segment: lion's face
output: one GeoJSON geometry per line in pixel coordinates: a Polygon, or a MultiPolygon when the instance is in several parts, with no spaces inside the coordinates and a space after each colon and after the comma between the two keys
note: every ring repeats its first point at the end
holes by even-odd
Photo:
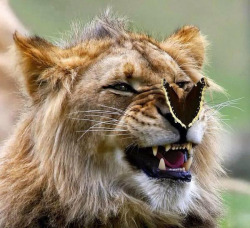
{"type": "Polygon", "coordinates": [[[46,118],[53,123],[55,135],[55,144],[64,151],[63,145],[70,149],[65,153],[72,161],[78,164],[73,168],[78,175],[91,175],[85,178],[92,180],[94,184],[99,180],[105,181],[108,189],[114,187],[131,195],[141,198],[156,209],[163,208],[169,210],[186,211],[203,191],[209,184],[210,169],[218,166],[211,143],[214,139],[212,133],[217,126],[213,125],[213,116],[209,107],[205,105],[199,114],[198,118],[191,127],[184,128],[176,122],[171,113],[167,103],[163,85],[164,80],[168,82],[180,99],[184,99],[203,76],[201,72],[204,56],[205,41],[197,28],[186,26],[162,42],[158,42],[144,35],[126,33],[118,36],[86,41],[74,46],[62,49],[39,39],[29,40],[16,36],[15,40],[24,58],[30,59],[23,65],[24,73],[30,76],[25,79],[27,90],[33,101],[42,121],[46,122],[41,113],[46,109],[46,118]],[[68,143],[63,142],[59,135],[68,143]],[[78,171],[85,168],[86,172],[78,171]]]}
{"type": "Polygon", "coordinates": [[[193,70],[192,75],[187,74],[175,60],[164,50],[148,41],[137,41],[126,41],[121,45],[116,45],[109,50],[109,54],[99,60],[86,71],[82,73],[81,78],[72,94],[72,113],[78,119],[82,120],[78,128],[80,140],[84,141],[91,137],[95,138],[92,153],[100,154],[109,156],[111,152],[114,156],[107,165],[112,166],[114,178],[129,173],[130,177],[143,186],[147,193],[162,186],[164,189],[169,188],[175,189],[174,194],[190,190],[191,175],[196,176],[192,171],[192,163],[196,148],[203,143],[203,136],[206,131],[206,107],[202,111],[198,120],[189,128],[183,129],[172,119],[162,85],[163,78],[169,82],[179,96],[186,96],[202,76],[198,71],[193,70]]]}

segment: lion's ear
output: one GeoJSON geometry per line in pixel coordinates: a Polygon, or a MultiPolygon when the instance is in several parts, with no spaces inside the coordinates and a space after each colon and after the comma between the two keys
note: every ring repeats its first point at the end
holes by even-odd
{"type": "Polygon", "coordinates": [[[33,37],[25,37],[21,35],[16,32],[13,37],[17,50],[19,54],[19,64],[23,73],[25,86],[28,93],[31,97],[37,96],[38,91],[40,87],[48,82],[48,78],[43,74],[48,70],[56,65],[59,58],[58,54],[59,52],[57,47],[45,40],[37,36],[33,37]]]}
{"type": "Polygon", "coordinates": [[[200,31],[197,27],[193,26],[184,26],[166,39],[163,43],[163,45],[167,50],[170,55],[172,55],[173,58],[177,60],[183,57],[188,59],[188,61],[199,69],[201,69],[203,65],[205,57],[205,50],[208,43],[207,42],[205,38],[200,32],[200,31]]]}

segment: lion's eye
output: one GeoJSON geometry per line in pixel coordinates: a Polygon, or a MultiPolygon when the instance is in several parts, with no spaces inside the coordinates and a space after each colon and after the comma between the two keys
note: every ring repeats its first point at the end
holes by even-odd
{"type": "Polygon", "coordinates": [[[186,85],[190,82],[187,81],[179,81],[181,82],[176,82],[176,84],[177,84],[179,88],[184,88],[185,86],[186,85]]]}
{"type": "Polygon", "coordinates": [[[126,92],[136,93],[136,90],[129,85],[125,83],[117,83],[117,84],[106,86],[103,88],[107,88],[119,91],[126,92]]]}
{"type": "Polygon", "coordinates": [[[114,89],[121,91],[125,91],[126,92],[131,91],[131,87],[128,85],[124,83],[120,84],[117,84],[113,86],[113,90],[114,89]]]}

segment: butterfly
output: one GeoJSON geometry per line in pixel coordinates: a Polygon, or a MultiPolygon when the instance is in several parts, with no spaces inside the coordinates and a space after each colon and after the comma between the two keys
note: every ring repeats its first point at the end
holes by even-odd
{"type": "Polygon", "coordinates": [[[207,87],[206,79],[203,76],[198,83],[194,85],[194,86],[184,99],[180,99],[173,88],[172,87],[164,78],[163,83],[163,85],[165,93],[166,100],[170,110],[171,114],[176,122],[180,124],[182,127],[187,128],[191,127],[195,121],[199,118],[199,115],[202,109],[204,101],[205,91],[207,87]]]}

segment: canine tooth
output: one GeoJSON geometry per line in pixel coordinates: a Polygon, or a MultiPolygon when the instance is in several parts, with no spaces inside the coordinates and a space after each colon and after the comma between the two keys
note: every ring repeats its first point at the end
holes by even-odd
{"type": "Polygon", "coordinates": [[[188,157],[193,157],[193,151],[192,147],[189,151],[188,149],[188,157]]]}
{"type": "Polygon", "coordinates": [[[154,146],[152,147],[153,153],[153,155],[156,156],[157,155],[158,147],[159,146],[154,146]]]}
{"type": "Polygon", "coordinates": [[[165,150],[166,152],[170,150],[171,146],[172,145],[167,144],[166,146],[165,144],[165,150]]]}
{"type": "Polygon", "coordinates": [[[192,148],[192,143],[189,142],[187,145],[187,149],[189,152],[192,148]]]}
{"type": "Polygon", "coordinates": [[[189,158],[186,162],[185,164],[184,162],[184,167],[186,171],[189,171],[190,168],[193,160],[193,157],[192,156],[190,157],[189,158]]]}
{"type": "Polygon", "coordinates": [[[159,167],[157,167],[161,170],[166,170],[166,168],[165,163],[163,158],[161,158],[159,163],[159,167]]]}

